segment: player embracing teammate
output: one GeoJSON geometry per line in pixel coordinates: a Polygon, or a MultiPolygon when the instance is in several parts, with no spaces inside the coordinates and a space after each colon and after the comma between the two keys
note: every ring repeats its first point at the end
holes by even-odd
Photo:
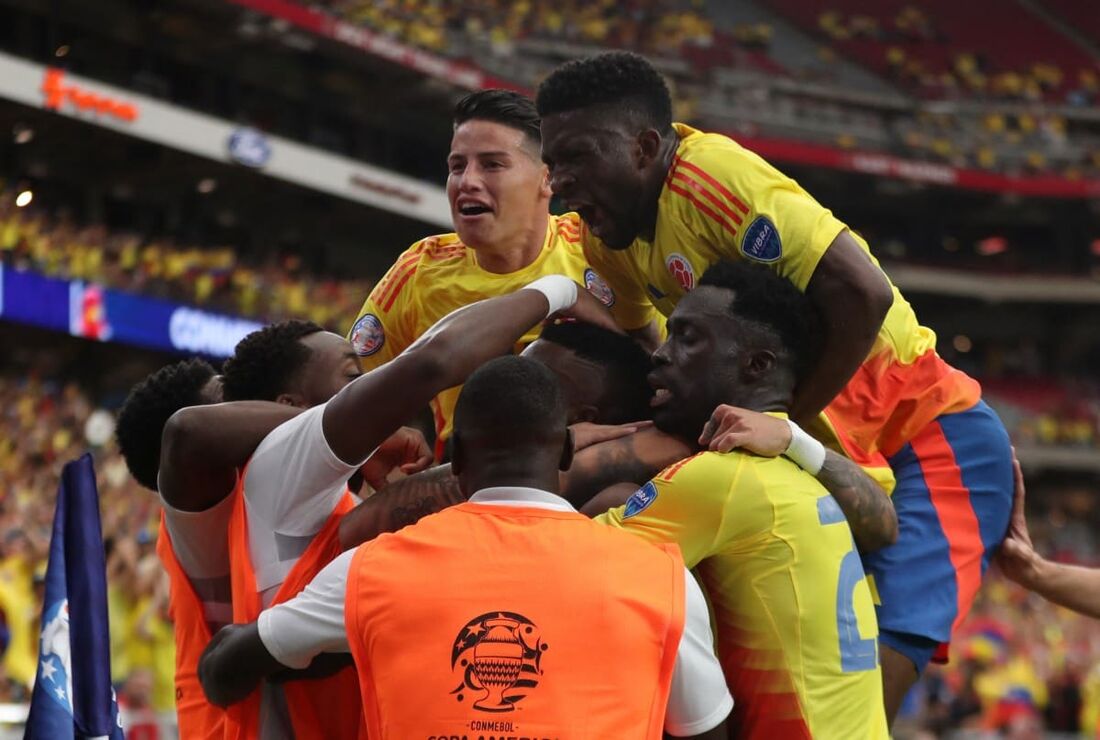
{"type": "MultiPolygon", "coordinates": [[[[899,524],[898,542],[863,558],[876,597],[886,709],[890,719],[930,659],[945,660],[952,633],[968,612],[992,554],[1006,534],[1013,500],[1012,452],[1002,423],[983,401],[978,383],[945,363],[935,352],[935,333],[920,325],[908,303],[879,267],[865,242],[791,179],[726,136],[705,133],[671,120],[671,99],[663,79],[643,57],[622,51],[563,64],[540,85],[536,103],[542,119],[543,157],[556,195],[585,221],[582,238],[590,262],[608,282],[620,302],[618,317],[653,304],[666,316],[697,283],[700,275],[719,260],[745,260],[769,267],[805,293],[823,321],[821,360],[796,389],[790,413],[891,487],[899,524]]],[[[715,421],[736,423],[735,415],[720,411],[715,421]]]]}

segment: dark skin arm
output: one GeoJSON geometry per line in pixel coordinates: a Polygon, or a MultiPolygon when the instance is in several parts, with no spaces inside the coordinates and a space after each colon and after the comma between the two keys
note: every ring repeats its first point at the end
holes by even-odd
{"type": "MultiPolygon", "coordinates": [[[[857,545],[862,552],[871,552],[891,544],[897,540],[897,516],[890,498],[881,487],[850,459],[826,449],[825,463],[816,477],[837,501],[847,519],[857,545]]],[[[710,450],[724,452],[739,448],[766,457],[775,457],[783,454],[791,443],[791,429],[786,420],[723,404],[717,408],[705,426],[698,441],[710,450]]]]}
{"type": "Polygon", "coordinates": [[[450,465],[446,464],[408,477],[390,484],[365,500],[341,519],[339,527],[339,538],[342,549],[349,549],[388,532],[394,532],[428,515],[435,513],[464,500],[456,477],[452,474],[450,465]]]}
{"type": "Polygon", "coordinates": [[[857,546],[862,553],[869,553],[893,544],[897,540],[898,532],[897,515],[891,500],[877,483],[863,472],[861,468],[849,459],[827,449],[824,465],[817,475],[817,479],[832,495],[845,515],[857,546]]]}
{"type": "Polygon", "coordinates": [[[159,490],[165,501],[175,509],[191,512],[205,511],[224,499],[234,489],[238,469],[245,464],[261,441],[276,427],[300,413],[301,409],[286,405],[260,401],[243,401],[183,408],[172,415],[163,429],[160,462],[159,490]]]}
{"type": "Polygon", "coordinates": [[[808,376],[797,388],[790,412],[792,419],[801,424],[820,413],[848,382],[869,353],[893,300],[893,293],[886,277],[846,230],[836,237],[822,257],[806,289],[806,294],[820,313],[823,325],[823,349],[820,360],[808,376]]]}
{"type": "Polygon", "coordinates": [[[592,498],[614,484],[631,483],[637,486],[643,485],[662,469],[696,452],[695,448],[650,426],[629,436],[592,446],[578,452],[570,469],[563,474],[562,495],[579,509],[583,509],[592,498]]]}
{"type": "MultiPolygon", "coordinates": [[[[460,384],[484,362],[509,352],[523,334],[546,317],[549,302],[542,293],[532,290],[519,290],[514,293],[466,306],[441,320],[397,358],[350,383],[328,402],[323,417],[323,433],[334,454],[348,464],[359,464],[376,447],[442,390],[460,384]]],[[[615,325],[603,306],[585,290],[579,290],[576,305],[569,311],[573,316],[614,329],[615,325]]]]}

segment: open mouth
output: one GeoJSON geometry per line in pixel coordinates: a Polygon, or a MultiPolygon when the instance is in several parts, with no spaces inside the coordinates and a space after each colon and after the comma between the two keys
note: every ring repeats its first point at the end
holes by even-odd
{"type": "Polygon", "coordinates": [[[569,209],[576,211],[580,217],[585,223],[590,231],[599,238],[602,238],[606,222],[604,211],[598,206],[587,204],[574,204],[569,209]]]}
{"type": "Polygon", "coordinates": [[[672,400],[672,393],[667,389],[661,388],[656,390],[650,401],[650,406],[653,408],[665,405],[672,400]]]}
{"type": "Polygon", "coordinates": [[[475,217],[491,213],[492,209],[488,206],[483,204],[470,202],[459,205],[457,209],[460,216],[467,218],[475,217]]]}

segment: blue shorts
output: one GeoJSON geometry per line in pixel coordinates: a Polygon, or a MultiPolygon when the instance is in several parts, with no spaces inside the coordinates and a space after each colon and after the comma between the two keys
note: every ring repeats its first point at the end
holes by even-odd
{"type": "MultiPolygon", "coordinates": [[[[880,602],[877,611],[880,632],[895,633],[894,640],[922,646],[928,639],[942,645],[934,659],[946,663],[946,647],[954,630],[969,611],[993,553],[1007,532],[1014,492],[1011,448],[1007,433],[994,411],[982,401],[965,411],[941,416],[922,429],[889,461],[897,481],[892,497],[900,526],[896,544],[863,557],[865,569],[872,577],[880,602]],[[904,642],[904,635],[925,639],[904,642]]],[[[898,650],[920,658],[922,651],[898,650]]]]}

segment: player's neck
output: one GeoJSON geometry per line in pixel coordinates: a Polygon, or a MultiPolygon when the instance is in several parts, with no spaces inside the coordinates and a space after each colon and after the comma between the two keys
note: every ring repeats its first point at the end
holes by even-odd
{"type": "Polygon", "coordinates": [[[469,477],[468,486],[470,491],[474,492],[488,488],[532,488],[560,495],[560,478],[557,471],[548,471],[546,475],[533,474],[529,472],[522,474],[489,474],[469,477]]]}
{"type": "Polygon", "coordinates": [[[653,167],[653,172],[650,180],[647,184],[642,200],[643,206],[639,222],[640,226],[639,233],[645,240],[650,242],[654,239],[658,214],[658,202],[678,148],[679,142],[679,137],[674,135],[666,138],[662,141],[662,148],[658,158],[658,164],[653,167]]]}
{"type": "Polygon", "coordinates": [[[549,214],[544,211],[538,218],[534,219],[519,239],[509,241],[508,244],[478,247],[475,251],[475,257],[479,266],[488,272],[499,274],[507,274],[517,272],[527,267],[537,260],[545,243],[549,214]]]}

